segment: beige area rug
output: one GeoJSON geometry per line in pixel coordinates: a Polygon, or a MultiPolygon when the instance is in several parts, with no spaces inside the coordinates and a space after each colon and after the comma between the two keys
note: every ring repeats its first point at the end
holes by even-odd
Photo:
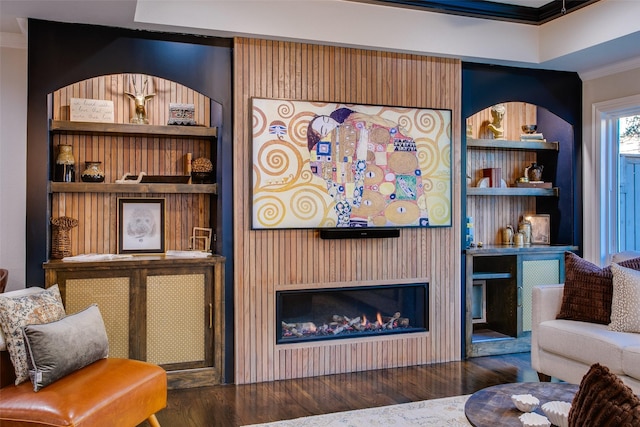
{"type": "Polygon", "coordinates": [[[410,427],[414,426],[427,427],[471,427],[464,414],[464,407],[469,395],[464,395],[381,407],[335,413],[300,418],[289,420],[253,425],[244,427],[368,427],[383,426],[410,427]]]}

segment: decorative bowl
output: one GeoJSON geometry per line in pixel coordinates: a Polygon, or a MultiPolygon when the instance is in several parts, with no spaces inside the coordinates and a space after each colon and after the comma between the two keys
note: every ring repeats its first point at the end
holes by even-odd
{"type": "Polygon", "coordinates": [[[537,129],[537,125],[530,124],[528,125],[522,125],[522,131],[527,134],[531,134],[535,133],[537,129]]]}
{"type": "Polygon", "coordinates": [[[551,427],[551,422],[544,416],[536,413],[531,412],[522,414],[519,418],[523,425],[523,427],[551,427]]]}
{"type": "Polygon", "coordinates": [[[511,398],[517,409],[523,412],[531,412],[535,410],[539,405],[539,399],[530,394],[523,394],[519,395],[512,395],[511,398]]]}
{"type": "Polygon", "coordinates": [[[568,417],[571,406],[571,403],[562,401],[549,401],[551,402],[544,403],[541,407],[543,411],[552,424],[561,427],[568,427],[568,417]]]}
{"type": "Polygon", "coordinates": [[[202,184],[206,183],[209,179],[211,174],[210,172],[193,172],[191,173],[192,181],[194,184],[202,184]]]}

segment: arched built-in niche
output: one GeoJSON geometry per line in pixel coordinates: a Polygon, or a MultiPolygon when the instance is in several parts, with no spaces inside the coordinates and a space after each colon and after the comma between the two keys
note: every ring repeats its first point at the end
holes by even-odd
{"type": "Polygon", "coordinates": [[[566,122],[546,109],[524,102],[503,102],[504,114],[501,122],[504,134],[502,139],[496,139],[489,127],[493,120],[490,106],[466,118],[466,172],[467,190],[466,215],[474,218],[475,240],[489,245],[502,243],[501,232],[508,224],[517,228],[518,223],[523,215],[538,214],[548,214],[552,216],[551,243],[572,243],[568,230],[559,231],[562,200],[571,196],[566,187],[572,178],[558,172],[559,165],[572,151],[572,127],[566,122]],[[534,163],[544,166],[542,178],[546,186],[530,187],[542,190],[528,194],[523,186],[519,192],[517,180],[525,175],[525,169],[534,163]],[[490,168],[498,169],[505,191],[475,197],[473,189],[486,184],[483,171],[490,168]],[[525,124],[537,124],[537,134],[542,134],[543,140],[531,140],[521,141],[525,124]],[[550,142],[549,146],[533,146],[527,142],[544,142],[550,142]],[[560,187],[565,187],[565,194],[560,194],[560,187]],[[546,192],[548,186],[555,190],[546,192]]]}
{"type": "Polygon", "coordinates": [[[164,137],[152,126],[166,126],[169,119],[169,103],[194,104],[195,124],[203,128],[210,128],[212,111],[219,107],[207,97],[181,84],[154,76],[124,73],[100,76],[75,83],[57,90],[50,95],[52,116],[51,165],[55,164],[55,155],[60,144],[71,145],[76,163],[76,185],[81,183],[80,175],[87,161],[101,161],[105,174],[105,181],[101,186],[89,188],[52,186],[50,216],[54,218],[67,216],[78,220],[78,227],[71,229],[71,250],[73,254],[108,253],[115,254],[117,250],[117,200],[121,197],[153,197],[165,199],[166,227],[165,241],[167,250],[186,250],[190,248],[193,227],[214,228],[211,195],[186,188],[182,190],[170,187],[152,194],[129,193],[116,187],[108,187],[127,174],[137,175],[144,171],[147,175],[170,178],[188,175],[185,163],[185,154],[190,153],[193,159],[201,157],[212,159],[215,166],[215,139],[181,136],[179,126],[175,126],[176,136],[164,137]],[[155,94],[146,101],[146,114],[150,125],[139,124],[141,134],[128,134],[112,133],[108,123],[96,124],[96,132],[92,134],[85,131],[57,131],[56,123],[63,127],[69,122],[71,98],[108,101],[113,103],[114,124],[128,124],[135,113],[135,104],[124,92],[135,93],[134,80],[138,91],[143,91],[143,82],[147,81],[145,94],[155,94]]]}

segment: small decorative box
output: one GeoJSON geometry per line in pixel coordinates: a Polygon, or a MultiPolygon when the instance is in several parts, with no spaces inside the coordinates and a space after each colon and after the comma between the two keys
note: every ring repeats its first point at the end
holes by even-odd
{"type": "Polygon", "coordinates": [[[169,106],[169,116],[168,125],[196,125],[195,118],[195,109],[194,104],[170,103],[169,106]]]}

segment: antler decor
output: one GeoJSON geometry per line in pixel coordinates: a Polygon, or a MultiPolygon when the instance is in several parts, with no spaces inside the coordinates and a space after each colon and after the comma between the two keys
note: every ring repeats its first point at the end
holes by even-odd
{"type": "Polygon", "coordinates": [[[149,122],[146,113],[146,101],[154,97],[155,93],[145,95],[145,90],[146,92],[148,82],[148,78],[145,78],[142,90],[138,91],[135,81],[135,76],[131,80],[135,93],[125,91],[124,93],[129,97],[134,100],[135,108],[135,115],[131,117],[130,122],[136,124],[148,124],[149,122]]]}

